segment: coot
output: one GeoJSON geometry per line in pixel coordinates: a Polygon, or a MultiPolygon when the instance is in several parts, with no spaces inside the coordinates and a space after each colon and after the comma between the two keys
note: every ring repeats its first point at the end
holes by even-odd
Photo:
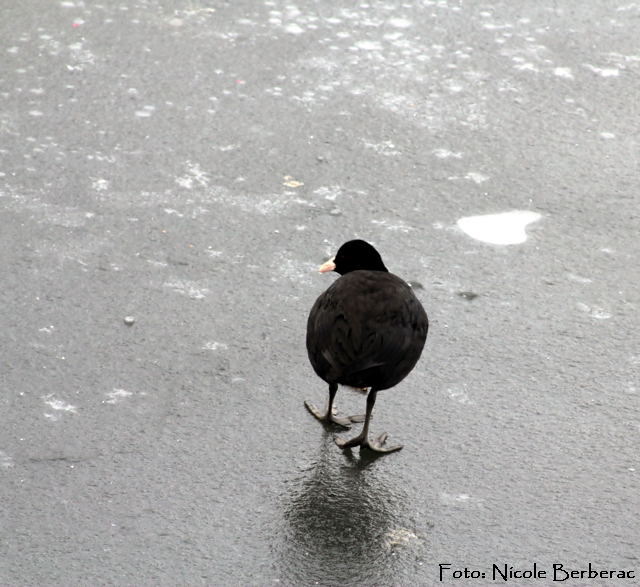
{"type": "Polygon", "coordinates": [[[317,375],[329,384],[329,400],[326,412],[322,412],[311,403],[305,402],[307,408],[317,419],[349,428],[351,423],[364,420],[364,425],[360,434],[350,440],[336,439],[336,443],[342,448],[364,446],[376,452],[391,452],[401,449],[401,445],[385,446],[386,432],[374,440],[368,438],[369,423],[378,391],[393,387],[408,375],[419,359],[427,337],[428,321],[426,312],[408,284],[387,270],[378,251],[364,240],[352,240],[342,245],[335,256],[320,267],[319,272],[335,271],[341,275],[315,302],[308,317],[306,344],[310,361],[317,375]],[[365,417],[341,418],[334,413],[333,403],[339,384],[360,389],[369,388],[365,417]]]}

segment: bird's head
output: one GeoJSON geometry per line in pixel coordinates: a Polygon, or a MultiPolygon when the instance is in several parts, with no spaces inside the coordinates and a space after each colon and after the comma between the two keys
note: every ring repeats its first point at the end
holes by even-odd
{"type": "Polygon", "coordinates": [[[323,264],[319,269],[321,273],[332,271],[344,275],[352,271],[359,270],[379,271],[388,272],[378,251],[370,244],[363,240],[352,240],[343,244],[339,249],[335,256],[323,264]]]}

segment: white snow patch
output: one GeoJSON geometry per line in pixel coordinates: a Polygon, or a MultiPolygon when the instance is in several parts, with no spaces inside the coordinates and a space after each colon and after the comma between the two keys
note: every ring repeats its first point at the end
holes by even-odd
{"type": "Polygon", "coordinates": [[[527,237],[526,230],[527,225],[540,219],[541,215],[535,212],[526,210],[517,210],[501,213],[466,217],[460,218],[457,222],[458,227],[469,236],[475,239],[486,243],[499,245],[520,244],[526,241],[527,237]]]}

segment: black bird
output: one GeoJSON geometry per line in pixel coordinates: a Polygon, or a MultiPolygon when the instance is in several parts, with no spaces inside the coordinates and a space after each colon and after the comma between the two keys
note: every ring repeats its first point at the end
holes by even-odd
{"type": "Polygon", "coordinates": [[[364,446],[376,452],[391,452],[402,449],[401,445],[385,447],[386,433],[371,441],[368,436],[369,424],[378,391],[393,387],[408,375],[419,359],[427,337],[428,321],[426,312],[408,284],[387,270],[378,251],[364,240],[352,240],[342,245],[335,256],[320,267],[319,272],[335,271],[341,275],[315,302],[308,317],[306,342],[309,359],[317,375],[329,384],[329,399],[327,411],[323,413],[311,403],[305,402],[307,409],[319,420],[349,428],[352,422],[365,421],[360,434],[350,440],[336,439],[336,443],[342,448],[364,446]],[[335,414],[333,404],[339,384],[361,389],[369,388],[365,417],[340,418],[335,414]]]}

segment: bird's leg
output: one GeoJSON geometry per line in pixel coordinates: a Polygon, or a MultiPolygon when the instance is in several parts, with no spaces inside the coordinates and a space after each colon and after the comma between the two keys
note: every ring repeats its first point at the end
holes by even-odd
{"type": "Polygon", "coordinates": [[[346,429],[351,428],[351,421],[349,418],[345,418],[338,416],[333,405],[334,400],[338,387],[338,383],[329,383],[329,400],[326,412],[322,412],[313,404],[311,402],[305,401],[305,405],[307,409],[314,417],[322,422],[329,423],[333,423],[346,429]]]}
{"type": "Polygon", "coordinates": [[[376,398],[377,390],[372,388],[369,393],[367,399],[365,420],[363,428],[360,434],[350,440],[346,440],[338,438],[335,441],[340,448],[344,449],[356,446],[365,447],[375,452],[386,453],[397,451],[402,449],[402,445],[396,445],[388,447],[384,446],[387,437],[387,433],[382,434],[371,442],[368,437],[369,424],[376,398]]]}

